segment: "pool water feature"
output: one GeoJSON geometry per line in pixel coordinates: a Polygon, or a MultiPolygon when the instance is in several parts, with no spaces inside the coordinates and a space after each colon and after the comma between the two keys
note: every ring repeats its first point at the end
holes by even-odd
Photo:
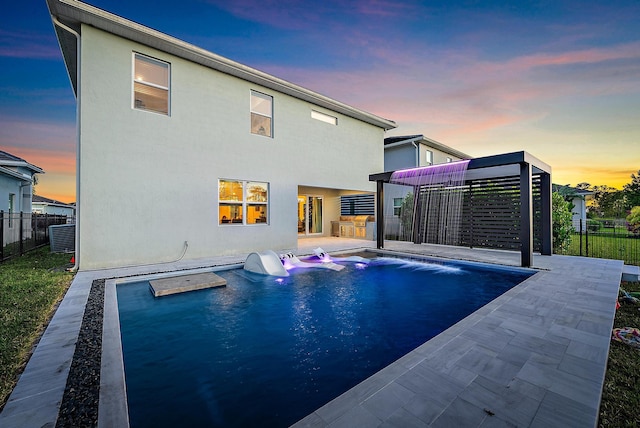
{"type": "Polygon", "coordinates": [[[320,269],[292,269],[290,277],[280,278],[253,275],[239,269],[216,272],[227,280],[227,287],[193,292],[155,299],[149,291],[149,282],[120,284],[117,288],[130,419],[131,427],[155,426],[287,426],[295,422],[428,340],[530,276],[532,271],[491,267],[466,263],[446,263],[379,258],[368,264],[349,264],[340,272],[320,269]]]}

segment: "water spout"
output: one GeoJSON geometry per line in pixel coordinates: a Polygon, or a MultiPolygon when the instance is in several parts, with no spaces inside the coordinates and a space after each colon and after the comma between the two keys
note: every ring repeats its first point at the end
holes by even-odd
{"type": "Polygon", "coordinates": [[[410,214],[409,231],[404,235],[409,235],[415,243],[431,243],[449,245],[458,245],[459,240],[466,171],[470,160],[453,162],[425,167],[400,170],[393,173],[388,183],[413,187],[413,210],[410,214]]]}

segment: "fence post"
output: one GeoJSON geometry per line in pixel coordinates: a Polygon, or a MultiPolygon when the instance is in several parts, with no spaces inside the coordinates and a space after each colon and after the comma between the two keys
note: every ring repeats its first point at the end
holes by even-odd
{"type": "Polygon", "coordinates": [[[23,221],[23,213],[24,212],[20,211],[19,222],[19,255],[23,255],[24,248],[23,241],[23,226],[24,228],[23,221]]]}
{"type": "Polygon", "coordinates": [[[4,211],[0,209],[0,261],[1,263],[4,259],[4,211]]]}
{"type": "Polygon", "coordinates": [[[585,241],[586,257],[589,257],[589,246],[588,235],[589,237],[588,228],[588,219],[586,222],[585,237],[585,241]]]}
{"type": "Polygon", "coordinates": [[[583,243],[582,239],[583,235],[583,220],[582,217],[579,221],[580,229],[579,228],[580,238],[579,253],[581,257],[583,254],[583,243]]]}

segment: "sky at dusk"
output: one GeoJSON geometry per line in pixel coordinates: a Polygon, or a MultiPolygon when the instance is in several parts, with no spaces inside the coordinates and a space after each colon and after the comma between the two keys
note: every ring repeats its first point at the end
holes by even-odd
{"type": "MultiPolygon", "coordinates": [[[[179,2],[160,0],[93,0],[88,3],[233,60],[391,120],[399,125],[385,136],[421,134],[475,157],[524,150],[552,166],[554,183],[575,185],[581,182],[622,188],[640,168],[640,0],[582,1],[396,1],[380,0],[328,1],[260,0],[183,0],[179,2]]],[[[75,101],[45,1],[29,0],[4,4],[0,39],[0,148],[44,169],[36,189],[37,194],[67,202],[75,201],[75,101]]]]}

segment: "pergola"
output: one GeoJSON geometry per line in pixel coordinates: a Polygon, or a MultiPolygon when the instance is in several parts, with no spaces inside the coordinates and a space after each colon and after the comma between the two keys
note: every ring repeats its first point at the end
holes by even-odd
{"type": "MultiPolygon", "coordinates": [[[[517,152],[470,159],[464,179],[464,227],[465,233],[459,244],[465,246],[519,250],[521,254],[521,267],[531,267],[534,249],[545,255],[552,255],[551,172],[550,166],[526,152],[517,152]]],[[[384,248],[385,231],[384,210],[384,184],[389,183],[395,171],[389,171],[370,175],[368,180],[377,182],[377,203],[376,207],[377,227],[377,248],[384,248]]],[[[421,191],[420,186],[410,181],[402,182],[394,178],[394,183],[413,186],[416,194],[421,191]]],[[[416,234],[413,239],[415,243],[423,243],[416,234]]],[[[417,171],[431,167],[416,168],[417,171]]]]}

